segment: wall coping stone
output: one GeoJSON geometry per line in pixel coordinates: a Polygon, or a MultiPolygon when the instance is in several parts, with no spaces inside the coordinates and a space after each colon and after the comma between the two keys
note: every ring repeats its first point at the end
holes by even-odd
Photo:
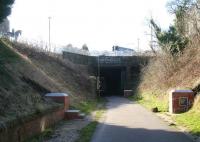
{"type": "Polygon", "coordinates": [[[68,94],[64,93],[48,93],[44,95],[47,97],[57,97],[66,96],[70,96],[68,94]]]}
{"type": "Polygon", "coordinates": [[[171,90],[170,94],[171,93],[175,92],[186,93],[192,93],[194,91],[190,90],[171,90]]]}
{"type": "Polygon", "coordinates": [[[68,112],[71,113],[69,112],[76,113],[80,112],[80,110],[79,110],[67,110],[64,112],[68,112]]]}

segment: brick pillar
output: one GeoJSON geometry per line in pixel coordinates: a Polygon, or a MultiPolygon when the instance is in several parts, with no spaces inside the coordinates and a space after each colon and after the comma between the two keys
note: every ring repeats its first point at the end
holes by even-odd
{"type": "Polygon", "coordinates": [[[172,90],[169,95],[169,112],[172,113],[179,113],[184,112],[191,108],[193,104],[194,100],[194,92],[190,90],[172,90]]]}
{"type": "Polygon", "coordinates": [[[70,103],[69,99],[69,95],[64,93],[48,93],[44,96],[50,98],[54,101],[59,103],[63,103],[64,105],[64,109],[67,110],[69,109],[69,103],[70,103]]]}

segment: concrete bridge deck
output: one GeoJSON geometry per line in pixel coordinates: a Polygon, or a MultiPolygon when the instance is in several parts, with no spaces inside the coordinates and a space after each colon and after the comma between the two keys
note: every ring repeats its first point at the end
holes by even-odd
{"type": "Polygon", "coordinates": [[[120,94],[122,95],[124,90],[135,90],[139,82],[140,78],[140,73],[141,67],[147,65],[152,56],[91,56],[76,54],[75,53],[63,52],[63,58],[65,58],[76,64],[87,65],[92,74],[97,77],[99,76],[101,93],[103,95],[107,95],[120,94]]]}

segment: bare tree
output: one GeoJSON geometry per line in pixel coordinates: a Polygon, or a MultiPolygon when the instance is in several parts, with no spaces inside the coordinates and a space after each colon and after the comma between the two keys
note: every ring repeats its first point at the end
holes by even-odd
{"type": "Polygon", "coordinates": [[[187,22],[188,14],[187,16],[188,11],[192,6],[196,4],[196,0],[174,0],[170,1],[167,5],[168,9],[170,13],[175,14],[176,17],[175,22],[175,26],[177,29],[178,33],[184,36],[186,35],[187,22]]]}
{"type": "Polygon", "coordinates": [[[85,43],[84,45],[83,43],[82,50],[89,51],[88,47],[85,43]]]}

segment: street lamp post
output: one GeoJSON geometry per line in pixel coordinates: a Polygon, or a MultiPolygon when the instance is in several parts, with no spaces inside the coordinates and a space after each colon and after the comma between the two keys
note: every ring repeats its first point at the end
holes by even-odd
{"type": "Polygon", "coordinates": [[[51,17],[48,17],[49,21],[49,51],[51,51],[51,17]]]}

